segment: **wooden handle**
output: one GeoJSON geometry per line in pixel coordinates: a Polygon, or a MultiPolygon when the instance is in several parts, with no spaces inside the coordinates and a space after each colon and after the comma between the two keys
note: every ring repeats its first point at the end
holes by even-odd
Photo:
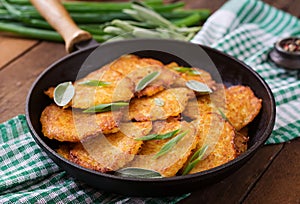
{"type": "Polygon", "coordinates": [[[31,2],[45,19],[47,20],[50,25],[60,33],[63,38],[65,42],[66,49],[68,53],[72,52],[74,49],[74,44],[78,43],[79,42],[87,40],[92,38],[91,34],[87,32],[82,30],[77,26],[68,13],[59,0],[30,0],[31,2]]]}

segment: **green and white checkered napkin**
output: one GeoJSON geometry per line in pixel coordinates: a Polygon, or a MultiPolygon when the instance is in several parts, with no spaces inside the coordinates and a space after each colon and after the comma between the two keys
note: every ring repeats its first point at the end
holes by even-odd
{"type": "MultiPolygon", "coordinates": [[[[277,143],[287,141],[300,136],[300,118],[299,114],[300,100],[300,81],[298,71],[286,71],[278,68],[268,58],[268,53],[276,40],[282,37],[292,35],[300,35],[300,31],[295,29],[300,28],[300,21],[295,17],[255,0],[231,0],[209,18],[203,28],[192,42],[208,45],[225,52],[245,62],[258,72],[269,84],[275,96],[277,108],[276,124],[273,132],[267,143],[277,143]]],[[[58,167],[37,145],[29,132],[24,115],[20,115],[0,125],[0,203],[176,203],[190,194],[177,197],[153,198],[131,198],[98,191],[71,177],[58,167]]]]}
{"type": "Polygon", "coordinates": [[[195,37],[192,42],[210,46],[235,57],[243,61],[251,67],[263,77],[270,87],[274,95],[276,103],[276,120],[274,130],[271,136],[266,143],[268,144],[284,142],[300,136],[300,73],[297,71],[287,71],[278,67],[268,58],[268,54],[277,40],[284,37],[293,36],[300,36],[300,20],[293,16],[277,9],[257,0],[231,0],[209,18],[199,33],[195,37]]]}
{"type": "Polygon", "coordinates": [[[63,204],[68,203],[147,203],[155,204],[170,203],[175,203],[189,195],[187,194],[177,197],[151,198],[134,198],[117,195],[100,191],[90,187],[83,183],[69,176],[66,172],[59,168],[35,142],[29,131],[24,114],[16,117],[0,125],[0,199],[0,203],[59,203],[63,204]]]}

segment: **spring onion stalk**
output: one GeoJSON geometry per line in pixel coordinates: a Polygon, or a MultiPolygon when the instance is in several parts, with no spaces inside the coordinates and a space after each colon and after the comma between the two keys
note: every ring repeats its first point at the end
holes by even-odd
{"type": "MultiPolygon", "coordinates": [[[[53,30],[52,26],[47,22],[44,20],[39,19],[35,19],[23,18],[22,21],[23,24],[30,27],[37,28],[45,29],[49,30],[53,30]]],[[[102,35],[108,34],[103,31],[103,25],[95,24],[91,24],[93,25],[78,25],[80,28],[91,33],[91,34],[102,35]]],[[[7,18],[5,19],[11,20],[15,19],[13,18],[7,18]]],[[[1,20],[4,19],[3,16],[1,16],[0,17],[1,20]]],[[[1,11],[0,10],[0,15],[1,15],[1,11]]]]}
{"type": "MultiPolygon", "coordinates": [[[[71,2],[67,2],[63,4],[67,10],[67,11],[72,12],[92,12],[90,13],[97,12],[108,12],[106,11],[120,12],[124,9],[128,9],[131,8],[132,4],[131,2],[120,2],[116,3],[112,2],[96,2],[98,3],[90,2],[84,2],[86,3],[90,3],[85,5],[79,6],[79,5],[84,3],[82,2],[73,2],[70,4],[71,2]]],[[[166,5],[160,4],[161,5],[156,4],[152,4],[150,1],[149,3],[145,2],[146,5],[157,11],[163,12],[175,10],[174,9],[182,8],[185,4],[183,2],[179,2],[166,5]]]]}
{"type": "Polygon", "coordinates": [[[87,13],[82,14],[78,13],[72,13],[70,14],[73,19],[76,23],[103,23],[111,21],[115,19],[130,20],[132,20],[132,18],[128,15],[124,13],[116,12],[112,12],[114,13],[97,14],[87,13]]]}
{"type": "MultiPolygon", "coordinates": [[[[106,12],[90,13],[86,13],[70,12],[70,15],[76,23],[101,23],[109,21],[116,19],[125,20],[132,20],[137,18],[136,13],[137,12],[129,13],[133,10],[129,9],[128,9],[123,10],[127,12],[123,13],[119,12],[106,12]]],[[[190,16],[192,14],[183,14],[175,12],[159,12],[162,16],[169,20],[177,20],[186,17],[190,16]]],[[[33,11],[22,11],[22,15],[26,17],[39,19],[43,19],[43,17],[35,10],[31,10],[33,11]]],[[[198,14],[201,16],[200,20],[203,20],[207,18],[203,18],[201,14],[198,14]]],[[[195,12],[198,13],[200,12],[195,12]]]]}
{"type": "Polygon", "coordinates": [[[178,20],[171,22],[177,26],[181,27],[186,26],[184,27],[193,26],[200,22],[201,18],[201,17],[198,13],[194,13],[196,14],[193,14],[187,17],[183,18],[179,20],[178,20]]]}
{"type": "Polygon", "coordinates": [[[115,36],[107,34],[103,35],[92,34],[93,40],[94,38],[97,42],[101,43],[109,40],[113,38],[115,36]]]}
{"type": "MultiPolygon", "coordinates": [[[[11,22],[7,23],[3,22],[0,22],[0,31],[8,32],[19,36],[36,39],[47,40],[52,41],[63,42],[63,40],[61,36],[56,31],[41,29],[29,27],[27,27],[19,23],[15,23],[11,22]]],[[[98,42],[103,42],[108,40],[114,37],[114,36],[106,34],[107,35],[93,35],[93,38],[98,42]]]]}
{"type": "MultiPolygon", "coordinates": [[[[124,13],[118,12],[110,12],[108,13],[70,13],[70,15],[75,22],[80,24],[89,24],[109,22],[110,21],[116,19],[128,20],[132,20],[133,18],[128,15],[124,13]]],[[[22,11],[19,15],[23,18],[36,19],[45,19],[35,10],[31,11],[22,11]]]]}
{"type": "Polygon", "coordinates": [[[88,24],[86,25],[78,25],[80,28],[92,34],[100,35],[104,35],[108,33],[105,33],[103,29],[104,29],[104,25],[94,24],[88,24]]]}
{"type": "Polygon", "coordinates": [[[187,10],[177,9],[170,12],[161,12],[159,13],[165,17],[165,18],[170,19],[179,19],[187,17],[193,14],[198,13],[201,17],[203,20],[207,18],[211,13],[212,12],[208,9],[191,9],[187,10]]]}
{"type": "MultiPolygon", "coordinates": [[[[132,15],[125,13],[127,12],[108,10],[98,11],[93,13],[91,9],[90,9],[85,12],[76,12],[69,10],[71,16],[75,22],[83,24],[88,23],[101,23],[110,21],[115,19],[128,20],[133,20],[132,15]]],[[[206,9],[202,11],[200,10],[196,10],[193,12],[187,12],[183,10],[173,10],[183,4],[179,2],[171,4],[163,5],[157,5],[153,7],[149,6],[149,8],[155,9],[155,11],[159,10],[159,12],[162,16],[166,16],[169,19],[175,19],[179,17],[186,17],[189,15],[197,13],[201,16],[205,16],[206,9]]],[[[23,6],[13,4],[9,4],[9,2],[15,2],[13,1],[3,0],[1,1],[12,15],[21,19],[27,18],[32,19],[44,19],[35,8],[31,5],[23,6]]],[[[83,6],[79,8],[84,7],[84,4],[91,4],[91,6],[101,4],[99,5],[106,4],[104,5],[113,4],[124,4],[121,2],[116,3],[100,2],[67,2],[67,6],[70,3],[76,5],[78,4],[83,6]]],[[[157,0],[149,0],[150,3],[161,2],[157,0]]],[[[124,2],[131,5],[127,8],[131,8],[131,6],[135,4],[131,2],[124,2]]],[[[149,5],[146,3],[142,5],[149,5]]]]}
{"type": "Polygon", "coordinates": [[[52,30],[52,26],[47,22],[43,20],[39,19],[35,19],[23,18],[22,21],[25,25],[36,28],[39,28],[52,30]]]}
{"type": "Polygon", "coordinates": [[[145,22],[141,22],[130,20],[122,20],[122,21],[131,25],[132,26],[138,27],[141,28],[153,29],[156,27],[145,22]]]}
{"type": "Polygon", "coordinates": [[[168,12],[176,9],[183,8],[185,4],[183,3],[185,2],[178,2],[170,4],[169,4],[162,6],[150,6],[151,8],[157,12],[168,12]]]}
{"type": "MultiPolygon", "coordinates": [[[[164,4],[163,0],[151,0],[137,1],[133,0],[132,2],[65,2],[63,3],[68,10],[75,23],[82,29],[90,32],[97,41],[100,42],[130,38],[162,38],[166,39],[171,38],[181,40],[189,40],[202,28],[199,26],[195,26],[206,19],[211,12],[206,9],[183,10],[184,3],[180,2],[167,4],[164,4]]],[[[10,32],[22,36],[45,40],[62,41],[60,35],[51,27],[31,4],[29,0],[0,0],[0,22],[1,24],[0,31],[10,32]]]]}
{"type": "Polygon", "coordinates": [[[15,4],[26,5],[31,4],[29,0],[9,0],[9,3],[15,4]]]}
{"type": "MultiPolygon", "coordinates": [[[[137,18],[136,13],[137,12],[129,13],[133,11],[130,9],[125,9],[126,13],[116,12],[104,12],[90,13],[86,13],[70,12],[70,16],[72,17],[75,22],[80,23],[102,23],[102,22],[116,19],[125,20],[133,20],[137,18]],[[108,17],[102,17],[106,15],[108,15],[108,17]]],[[[159,14],[165,18],[172,21],[176,21],[190,16],[196,13],[200,14],[200,21],[202,21],[206,20],[209,15],[205,10],[202,11],[197,11],[185,12],[179,11],[163,12],[159,12],[159,14]]],[[[35,10],[31,10],[33,11],[22,11],[23,15],[32,18],[43,19],[43,17],[35,10]]]]}
{"type": "MultiPolygon", "coordinates": [[[[130,2],[84,2],[76,1],[78,2],[72,1],[68,2],[65,2],[63,3],[66,8],[74,11],[77,10],[77,11],[85,7],[88,10],[98,9],[108,11],[114,10],[115,11],[120,11],[126,8],[130,8],[132,3],[130,2]]],[[[149,6],[155,6],[159,7],[160,6],[164,6],[163,1],[164,0],[146,0],[143,2],[149,6]]]]}
{"type": "Polygon", "coordinates": [[[164,36],[163,36],[159,33],[152,30],[145,29],[139,28],[135,28],[132,33],[134,37],[139,38],[164,38],[164,36]]]}
{"type": "Polygon", "coordinates": [[[19,19],[21,20],[22,18],[22,13],[14,7],[8,3],[4,0],[2,0],[0,1],[1,3],[14,18],[19,19]]]}
{"type": "Polygon", "coordinates": [[[124,31],[120,28],[113,26],[108,26],[104,28],[104,32],[114,35],[120,35],[124,34],[124,31]]]}
{"type": "Polygon", "coordinates": [[[131,9],[126,9],[122,11],[132,16],[135,20],[147,25],[148,27],[144,28],[134,24],[129,21],[116,20],[112,21],[110,26],[106,29],[104,31],[114,35],[125,33],[131,33],[134,37],[139,38],[153,38],[174,39],[188,41],[200,30],[201,26],[193,27],[188,27],[184,25],[189,24],[194,24],[196,19],[198,22],[201,17],[198,13],[193,14],[185,18],[180,21],[177,21],[177,25],[168,20],[163,17],[158,13],[143,4],[139,3],[134,3],[131,9]]]}
{"type": "MultiPolygon", "coordinates": [[[[52,30],[52,28],[45,20],[39,19],[34,19],[30,18],[25,15],[20,11],[16,9],[5,1],[6,0],[1,0],[2,4],[4,5],[7,10],[15,19],[20,21],[26,25],[37,28],[40,28],[52,30]]],[[[89,29],[89,27],[87,26],[85,26],[85,30],[86,30],[92,33],[90,34],[106,34],[100,29],[89,29]]]]}
{"type": "Polygon", "coordinates": [[[131,32],[137,27],[135,26],[134,26],[129,23],[125,21],[123,21],[116,19],[117,20],[113,20],[111,23],[112,25],[118,27],[126,32],[131,32]]]}
{"type": "Polygon", "coordinates": [[[62,42],[63,40],[61,36],[56,32],[42,29],[32,28],[26,27],[19,23],[15,23],[9,22],[11,23],[6,23],[0,22],[0,31],[10,32],[11,33],[24,37],[32,38],[37,39],[48,40],[62,42]]]}
{"type": "Polygon", "coordinates": [[[144,20],[144,21],[159,27],[167,27],[171,29],[173,29],[175,26],[169,21],[154,11],[150,9],[148,9],[137,4],[133,4],[132,7],[138,14],[140,18],[144,20]]]}
{"type": "MultiPolygon", "coordinates": [[[[77,6],[91,6],[107,4],[106,2],[95,2],[83,1],[79,2],[73,1],[66,1],[62,4],[77,6]]],[[[31,5],[30,1],[28,0],[8,0],[9,2],[13,4],[24,5],[31,5]]],[[[148,4],[157,5],[161,5],[163,4],[163,0],[145,0],[144,2],[148,4]]],[[[117,5],[120,3],[118,2],[113,3],[117,5]]]]}
{"type": "Polygon", "coordinates": [[[177,28],[177,31],[184,34],[194,33],[199,31],[202,27],[200,26],[195,26],[193,27],[183,27],[177,28]]]}
{"type": "MultiPolygon", "coordinates": [[[[82,13],[83,12],[93,13],[106,12],[104,13],[111,12],[120,12],[124,9],[128,9],[132,7],[132,2],[63,2],[63,4],[67,11],[71,13],[74,12],[82,13]]],[[[148,0],[144,1],[145,5],[146,5],[157,11],[161,12],[165,11],[171,11],[175,9],[181,8],[185,5],[184,4],[183,2],[179,2],[165,5],[162,0],[152,0],[146,1],[148,0]]],[[[24,0],[24,2],[15,0],[10,0],[9,3],[14,4],[19,10],[26,11],[32,11],[36,9],[28,2],[27,5],[24,0]]]]}
{"type": "Polygon", "coordinates": [[[103,11],[112,11],[116,12],[124,10],[122,9],[130,8],[131,4],[130,2],[118,2],[117,4],[112,2],[101,2],[100,4],[97,2],[72,2],[71,4],[69,3],[64,3],[64,7],[70,12],[87,12],[85,11],[93,12],[98,11],[96,12],[103,11]]]}
{"type": "Polygon", "coordinates": [[[0,9],[0,20],[13,20],[14,19],[7,10],[4,9],[0,9]]]}

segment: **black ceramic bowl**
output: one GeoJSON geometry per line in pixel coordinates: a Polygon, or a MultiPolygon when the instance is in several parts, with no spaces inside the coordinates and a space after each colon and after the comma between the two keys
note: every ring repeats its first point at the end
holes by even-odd
{"type": "MultiPolygon", "coordinates": [[[[300,38],[296,37],[289,37],[277,41],[274,45],[274,47],[271,51],[269,55],[272,61],[276,63],[278,65],[286,69],[293,70],[299,70],[300,68],[300,51],[298,50],[291,51],[288,47],[289,44],[295,47],[295,45],[296,41],[300,42],[300,38]]],[[[299,47],[300,45],[296,45],[299,47]]]]}
{"type": "MultiPolygon", "coordinates": [[[[58,155],[54,150],[57,145],[56,141],[50,140],[43,136],[39,120],[42,110],[52,101],[42,92],[49,87],[65,81],[75,80],[81,65],[90,54],[94,51],[97,46],[79,51],[68,56],[53,64],[40,75],[34,83],[28,95],[26,105],[26,118],[32,134],[38,144],[49,156],[58,165],[74,177],[94,187],[108,192],[112,192],[132,196],[157,196],[174,195],[189,192],[219,181],[239,168],[262,146],[271,133],[274,125],[275,117],[275,105],[273,95],[265,81],[254,71],[249,67],[243,63],[223,53],[205,46],[201,46],[203,50],[207,53],[212,60],[220,74],[224,83],[229,86],[240,84],[250,86],[254,92],[256,96],[262,99],[262,108],[259,114],[249,126],[249,149],[243,154],[234,160],[218,167],[202,172],[190,175],[167,178],[151,179],[146,179],[124,178],[112,175],[101,173],[84,168],[69,161],[58,155]]],[[[102,53],[106,57],[104,61],[108,61],[123,53],[117,53],[117,50],[124,50],[125,53],[135,53],[139,55],[156,58],[166,63],[170,61],[177,61],[182,64],[188,63],[191,64],[199,62],[198,53],[193,53],[193,49],[196,45],[190,43],[167,40],[141,39],[139,40],[121,41],[108,44],[99,48],[102,53]],[[170,54],[175,48],[182,57],[178,58],[175,54],[170,54]]],[[[203,65],[203,68],[210,72],[210,68],[203,65]]],[[[90,64],[85,63],[87,67],[90,64]]]]}

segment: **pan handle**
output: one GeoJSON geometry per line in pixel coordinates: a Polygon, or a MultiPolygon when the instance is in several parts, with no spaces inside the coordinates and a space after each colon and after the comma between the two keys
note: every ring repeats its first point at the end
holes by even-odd
{"type": "Polygon", "coordinates": [[[88,40],[92,38],[91,34],[85,31],[80,29],[75,23],[70,16],[59,0],[30,0],[31,2],[45,19],[47,20],[49,24],[59,32],[63,38],[65,42],[66,51],[69,53],[73,51],[74,49],[74,45],[82,41],[88,40]]]}

